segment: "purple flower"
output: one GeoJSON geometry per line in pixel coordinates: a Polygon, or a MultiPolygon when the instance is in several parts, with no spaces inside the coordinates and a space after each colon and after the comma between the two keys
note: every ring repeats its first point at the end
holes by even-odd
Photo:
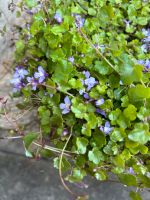
{"type": "Polygon", "coordinates": [[[13,86],[13,92],[17,92],[21,90],[20,89],[24,87],[25,85],[21,80],[18,76],[18,78],[16,77],[17,78],[14,77],[10,82],[13,86]]]}
{"type": "Polygon", "coordinates": [[[105,117],[106,117],[106,114],[104,110],[97,108],[96,111],[96,113],[100,114],[105,117]]]}
{"type": "Polygon", "coordinates": [[[72,63],[73,65],[74,61],[74,57],[72,56],[71,55],[68,59],[68,61],[72,63]]]}
{"type": "Polygon", "coordinates": [[[146,36],[143,40],[143,42],[148,42],[149,44],[150,40],[150,27],[149,29],[145,30],[147,29],[142,29],[142,33],[146,36]]]}
{"type": "Polygon", "coordinates": [[[87,91],[88,91],[92,88],[97,84],[97,82],[94,77],[92,77],[85,79],[85,81],[84,82],[87,87],[87,91]]]}
{"type": "Polygon", "coordinates": [[[88,71],[83,71],[84,76],[85,74],[85,76],[87,80],[90,76],[90,72],[88,71]]]}
{"type": "Polygon", "coordinates": [[[84,93],[83,96],[85,99],[90,99],[89,95],[86,93],[84,93]]]}
{"type": "Polygon", "coordinates": [[[105,126],[100,126],[100,130],[106,134],[106,135],[110,133],[113,129],[110,125],[109,121],[106,121],[105,124],[105,126]]]}
{"type": "Polygon", "coordinates": [[[85,19],[81,17],[81,15],[76,14],[75,17],[75,24],[77,28],[79,28],[83,27],[85,20],[85,19]]]}
{"type": "Polygon", "coordinates": [[[64,103],[61,103],[60,106],[61,111],[62,109],[62,114],[66,114],[70,112],[71,102],[68,96],[67,95],[64,99],[64,103]]]}
{"type": "Polygon", "coordinates": [[[19,66],[15,68],[14,78],[17,78],[24,79],[27,74],[28,76],[28,71],[23,68],[22,66],[19,66]]]}
{"type": "Polygon", "coordinates": [[[141,49],[143,53],[147,53],[148,47],[148,45],[147,44],[143,44],[141,47],[141,49]]]}
{"type": "Polygon", "coordinates": [[[62,133],[62,136],[65,136],[69,134],[68,128],[67,130],[65,127],[62,133]]]}
{"type": "Polygon", "coordinates": [[[147,59],[145,63],[145,67],[148,69],[150,69],[150,60],[147,59]]]}
{"type": "Polygon", "coordinates": [[[129,26],[131,22],[131,21],[125,19],[123,20],[126,26],[129,26]]]}
{"type": "Polygon", "coordinates": [[[33,77],[27,77],[27,79],[28,83],[32,85],[32,90],[34,90],[35,91],[37,87],[38,83],[38,81],[33,77]]]}
{"type": "Polygon", "coordinates": [[[129,173],[134,175],[135,173],[132,167],[129,168],[129,173]]]}
{"type": "Polygon", "coordinates": [[[62,23],[62,17],[60,13],[56,12],[54,16],[54,18],[58,23],[62,23]]]}
{"type": "Polygon", "coordinates": [[[85,89],[80,89],[79,92],[80,95],[83,95],[85,91],[85,89]]]}
{"type": "Polygon", "coordinates": [[[150,68],[150,60],[148,58],[145,62],[145,60],[140,60],[136,61],[139,62],[137,63],[143,65],[144,69],[143,72],[148,72],[148,71],[150,68]]]}
{"type": "Polygon", "coordinates": [[[35,71],[34,76],[37,80],[38,78],[38,82],[41,83],[44,81],[47,76],[47,74],[41,66],[38,67],[38,72],[36,72],[35,71]]]}
{"type": "Polygon", "coordinates": [[[102,98],[101,98],[95,102],[96,107],[97,106],[101,106],[100,105],[104,104],[105,100],[102,98]]]}

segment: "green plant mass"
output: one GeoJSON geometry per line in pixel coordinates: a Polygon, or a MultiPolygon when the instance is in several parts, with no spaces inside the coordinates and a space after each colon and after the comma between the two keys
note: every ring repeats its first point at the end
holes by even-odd
{"type": "MultiPolygon", "coordinates": [[[[40,133],[29,133],[23,138],[27,149],[34,157],[36,150],[30,149],[32,143],[36,144],[40,141],[46,141],[48,146],[45,150],[44,155],[54,157],[54,167],[58,168],[62,178],[62,171],[68,171],[68,175],[64,179],[73,182],[80,182],[84,181],[84,177],[88,175],[95,177],[98,181],[105,181],[109,180],[109,174],[112,173],[116,176],[116,180],[128,186],[135,186],[137,189],[150,187],[150,133],[149,129],[150,121],[150,89],[149,85],[150,73],[150,6],[149,1],[137,0],[93,0],[89,1],[83,0],[54,0],[48,1],[24,0],[21,5],[25,10],[31,19],[21,31],[19,40],[16,42],[16,46],[14,76],[12,82],[14,93],[23,97],[26,104],[30,104],[37,109],[37,113],[40,129],[40,133]]],[[[131,199],[136,200],[141,199],[140,193],[131,191],[130,195],[131,199]]],[[[43,155],[43,151],[45,146],[38,151],[43,155]]]]}

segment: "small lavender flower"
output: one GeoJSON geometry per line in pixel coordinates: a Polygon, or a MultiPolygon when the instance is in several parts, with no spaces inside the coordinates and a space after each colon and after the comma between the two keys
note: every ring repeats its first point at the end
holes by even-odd
{"type": "Polygon", "coordinates": [[[54,16],[54,18],[58,23],[62,23],[62,17],[60,13],[56,12],[54,16]]]}
{"type": "Polygon", "coordinates": [[[135,174],[135,173],[132,167],[129,168],[129,173],[131,174],[135,174]]]}
{"type": "Polygon", "coordinates": [[[139,63],[137,64],[143,65],[144,69],[143,68],[143,72],[148,72],[148,71],[150,68],[150,60],[148,58],[145,62],[145,60],[140,60],[136,61],[139,63]]]}
{"type": "Polygon", "coordinates": [[[65,136],[69,134],[69,133],[68,129],[65,128],[62,133],[62,136],[65,136]]]}
{"type": "Polygon", "coordinates": [[[84,25],[85,19],[80,16],[82,15],[75,15],[75,24],[77,28],[82,28],[84,25]]]}
{"type": "Polygon", "coordinates": [[[104,110],[97,108],[96,111],[97,114],[101,114],[102,116],[106,117],[106,112],[104,110]]]}
{"type": "Polygon", "coordinates": [[[143,42],[149,43],[150,41],[150,29],[145,30],[147,29],[142,29],[142,33],[146,36],[143,40],[143,42]]]}
{"type": "Polygon", "coordinates": [[[23,68],[22,66],[19,66],[15,68],[14,78],[17,78],[24,79],[27,74],[28,76],[28,71],[23,68]]]}
{"type": "Polygon", "coordinates": [[[147,44],[143,44],[141,47],[141,49],[143,53],[147,53],[148,49],[148,45],[147,44]]]}
{"type": "Polygon", "coordinates": [[[144,65],[145,63],[145,61],[143,60],[138,60],[137,63],[141,65],[144,65]]]}
{"type": "Polygon", "coordinates": [[[84,93],[83,96],[85,99],[90,99],[89,95],[86,93],[84,93]]]}
{"type": "Polygon", "coordinates": [[[84,71],[82,72],[85,76],[87,80],[90,76],[90,72],[88,71],[84,71]]]}
{"type": "Polygon", "coordinates": [[[97,84],[97,82],[94,77],[92,77],[85,79],[85,81],[84,82],[87,87],[87,91],[88,91],[92,88],[97,84]]]}
{"type": "Polygon", "coordinates": [[[101,106],[100,105],[104,104],[105,100],[102,98],[101,98],[95,102],[96,107],[97,106],[101,106]]]}
{"type": "Polygon", "coordinates": [[[73,65],[74,63],[74,57],[72,56],[71,55],[68,59],[68,61],[72,63],[73,65]]]}
{"type": "Polygon", "coordinates": [[[37,87],[38,83],[38,81],[33,77],[27,77],[27,79],[28,83],[32,85],[32,90],[34,90],[35,91],[37,87]]]}
{"type": "Polygon", "coordinates": [[[85,89],[80,89],[79,92],[80,95],[83,95],[85,91],[85,89]]]}
{"type": "Polygon", "coordinates": [[[126,26],[129,26],[131,22],[132,21],[128,20],[125,19],[123,20],[126,26]]]}
{"type": "Polygon", "coordinates": [[[61,103],[60,106],[61,111],[62,109],[62,114],[66,114],[70,112],[71,102],[68,96],[67,95],[64,99],[64,103],[61,103]]]}
{"type": "Polygon", "coordinates": [[[145,67],[148,69],[150,69],[150,60],[147,59],[145,63],[145,67]]]}
{"type": "Polygon", "coordinates": [[[13,92],[17,92],[21,90],[25,85],[21,80],[20,78],[13,78],[10,82],[13,86],[13,92]]]}
{"type": "Polygon", "coordinates": [[[105,124],[105,126],[100,126],[100,130],[106,134],[107,136],[113,129],[110,125],[109,121],[106,121],[105,124]]]}
{"type": "Polygon", "coordinates": [[[34,75],[35,78],[38,79],[38,82],[41,83],[44,81],[47,76],[47,74],[44,69],[40,66],[38,68],[38,72],[35,72],[34,75]]]}

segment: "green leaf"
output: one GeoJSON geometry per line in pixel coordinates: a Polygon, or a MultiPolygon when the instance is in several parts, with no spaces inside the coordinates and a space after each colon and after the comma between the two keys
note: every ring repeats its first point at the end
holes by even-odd
{"type": "MultiPolygon", "coordinates": [[[[63,157],[61,165],[62,172],[65,172],[69,170],[71,166],[67,159],[64,157],[63,157]]],[[[60,158],[56,157],[53,161],[54,161],[54,167],[58,169],[59,169],[60,158]]]]}
{"type": "Polygon", "coordinates": [[[97,172],[93,175],[97,178],[95,179],[102,181],[107,179],[107,175],[105,171],[103,170],[100,170],[96,171],[97,172]]]}
{"type": "Polygon", "coordinates": [[[91,135],[91,126],[88,124],[84,124],[82,127],[82,131],[81,129],[82,134],[87,136],[90,137],[91,135]]]}
{"type": "Polygon", "coordinates": [[[142,199],[139,193],[132,191],[130,191],[130,198],[133,200],[142,200],[142,199]]]}
{"type": "Polygon", "coordinates": [[[136,177],[134,175],[128,174],[119,174],[118,176],[120,181],[124,184],[128,186],[137,186],[137,184],[136,177]]]}
{"type": "Polygon", "coordinates": [[[137,113],[136,112],[137,110],[135,106],[130,104],[129,104],[127,108],[125,109],[124,109],[123,113],[125,117],[131,121],[134,121],[136,118],[137,113]]]}
{"type": "Polygon", "coordinates": [[[76,97],[72,99],[72,103],[71,110],[75,115],[76,119],[77,118],[83,119],[86,113],[87,109],[85,104],[83,104],[81,100],[77,97],[76,97]]]}
{"type": "Polygon", "coordinates": [[[113,162],[116,166],[120,168],[124,168],[125,166],[125,161],[122,155],[118,155],[114,157],[113,158],[113,162]]]}
{"type": "Polygon", "coordinates": [[[128,137],[129,139],[135,142],[138,142],[140,144],[144,144],[148,142],[149,140],[150,142],[150,137],[149,128],[148,124],[138,123],[136,124],[135,125],[135,126],[133,130],[129,132],[128,137]]]}
{"type": "Polygon", "coordinates": [[[82,88],[82,84],[80,79],[77,79],[74,78],[70,79],[68,83],[72,86],[71,87],[75,89],[82,88]]]}
{"type": "Polygon", "coordinates": [[[147,88],[142,85],[139,84],[137,85],[136,86],[129,89],[128,92],[128,93],[130,100],[134,102],[135,100],[135,102],[141,100],[145,99],[150,98],[150,88],[147,88]]]}
{"type": "Polygon", "coordinates": [[[115,142],[119,142],[123,141],[126,136],[126,134],[123,128],[114,128],[114,129],[110,136],[110,139],[115,142]]]}
{"type": "Polygon", "coordinates": [[[139,174],[138,177],[141,183],[142,183],[142,187],[149,188],[150,188],[150,177],[144,176],[146,175],[139,174]]]}
{"type": "Polygon", "coordinates": [[[140,79],[142,79],[142,68],[139,64],[137,67],[127,54],[124,54],[120,56],[121,61],[118,66],[117,70],[121,77],[121,80],[126,84],[130,84],[135,81],[138,82],[139,82],[140,79]]]}
{"type": "Polygon", "coordinates": [[[144,120],[143,121],[149,116],[150,110],[145,107],[141,107],[138,113],[137,112],[137,116],[140,120],[144,120]]]}
{"type": "Polygon", "coordinates": [[[23,137],[25,138],[23,138],[26,149],[28,149],[32,142],[37,139],[38,135],[37,133],[31,133],[33,132],[29,133],[28,134],[23,137]]]}
{"type": "Polygon", "coordinates": [[[76,138],[77,152],[80,154],[85,154],[87,149],[87,146],[89,142],[86,138],[82,137],[78,137],[76,138]]]}
{"type": "Polygon", "coordinates": [[[37,5],[37,1],[35,0],[24,0],[26,5],[30,8],[32,8],[36,6],[37,5]]]}
{"type": "Polygon", "coordinates": [[[103,133],[98,130],[96,130],[92,135],[92,137],[90,141],[90,145],[93,147],[98,147],[99,149],[103,147],[106,143],[106,138],[103,133]]]}
{"type": "Polygon", "coordinates": [[[108,64],[106,62],[102,61],[96,61],[94,66],[94,70],[97,72],[98,72],[103,75],[105,75],[111,73],[112,71],[108,64]]]}
{"type": "Polygon", "coordinates": [[[105,160],[104,156],[102,152],[98,150],[99,149],[95,147],[95,148],[92,149],[92,151],[89,151],[88,156],[89,160],[93,162],[94,164],[98,164],[101,162],[99,161],[104,161],[105,160]]]}
{"type": "Polygon", "coordinates": [[[86,174],[85,170],[78,168],[74,168],[72,172],[72,175],[71,175],[67,177],[66,176],[66,180],[69,180],[71,182],[79,182],[83,180],[83,179],[86,175],[86,174]]]}
{"type": "Polygon", "coordinates": [[[16,43],[16,50],[20,55],[21,51],[22,53],[25,47],[25,44],[23,40],[18,40],[16,43]]]}
{"type": "Polygon", "coordinates": [[[96,10],[93,8],[89,8],[88,10],[88,14],[93,16],[96,15],[96,10]]]}

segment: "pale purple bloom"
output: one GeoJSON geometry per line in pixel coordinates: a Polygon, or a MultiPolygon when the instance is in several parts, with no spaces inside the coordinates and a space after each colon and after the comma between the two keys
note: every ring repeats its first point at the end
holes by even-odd
{"type": "Polygon", "coordinates": [[[141,47],[141,49],[143,53],[147,53],[148,47],[148,45],[147,44],[143,44],[141,47]]]}
{"type": "Polygon", "coordinates": [[[97,82],[94,77],[92,77],[85,79],[85,81],[84,82],[87,87],[87,91],[88,91],[92,88],[97,84],[97,82]]]}
{"type": "Polygon", "coordinates": [[[27,74],[28,76],[28,71],[23,68],[22,66],[19,66],[15,68],[14,78],[17,78],[24,79],[27,74]]]}
{"type": "Polygon", "coordinates": [[[106,135],[110,133],[113,129],[110,125],[109,121],[106,121],[105,124],[105,126],[100,126],[100,130],[106,134],[106,135]]]}
{"type": "Polygon", "coordinates": [[[85,99],[90,99],[89,95],[86,93],[84,93],[83,96],[85,99]]]}
{"type": "Polygon", "coordinates": [[[38,72],[35,72],[34,75],[35,78],[38,79],[38,82],[41,83],[44,81],[47,76],[47,74],[44,69],[40,66],[38,68],[38,72]]]}
{"type": "Polygon", "coordinates": [[[58,23],[62,23],[62,17],[60,13],[56,12],[54,16],[54,18],[58,23]]]}
{"type": "Polygon", "coordinates": [[[145,61],[143,60],[138,60],[138,62],[137,60],[138,64],[143,65],[145,64],[145,61]]]}
{"type": "Polygon", "coordinates": [[[75,15],[75,24],[77,28],[80,28],[84,26],[85,19],[80,16],[82,15],[77,15],[79,14],[75,15]]]}
{"type": "Polygon", "coordinates": [[[129,26],[131,22],[132,21],[128,20],[125,19],[123,20],[126,26],[129,26]]]}
{"type": "Polygon", "coordinates": [[[149,43],[150,41],[150,29],[145,30],[147,29],[142,29],[142,33],[146,36],[143,40],[143,42],[149,43]]]}
{"type": "Polygon", "coordinates": [[[150,69],[150,60],[147,59],[145,63],[145,67],[148,69],[150,69]]]}
{"type": "Polygon", "coordinates": [[[150,60],[148,58],[145,62],[145,60],[138,60],[138,64],[139,64],[143,65],[144,68],[143,72],[148,72],[148,71],[150,68],[150,60]]]}
{"type": "Polygon", "coordinates": [[[105,100],[102,98],[101,98],[95,102],[96,107],[97,106],[101,106],[100,105],[104,104],[105,100]]]}
{"type": "Polygon", "coordinates": [[[132,167],[129,168],[129,173],[134,175],[135,173],[132,167]]]}
{"type": "Polygon", "coordinates": [[[96,111],[96,113],[100,114],[105,117],[106,117],[106,114],[104,110],[97,108],[96,111]]]}
{"type": "Polygon", "coordinates": [[[68,59],[68,61],[72,63],[73,65],[74,61],[74,57],[72,56],[71,55],[68,59]]]}
{"type": "Polygon", "coordinates": [[[69,133],[68,129],[65,128],[62,133],[62,136],[65,136],[69,134],[69,133]]]}
{"type": "Polygon", "coordinates": [[[88,71],[83,71],[84,76],[85,74],[85,76],[87,80],[90,76],[90,72],[88,71]]]}
{"type": "Polygon", "coordinates": [[[15,73],[14,71],[13,79],[9,82],[13,85],[14,89],[13,87],[13,92],[21,91],[19,90],[25,86],[25,84],[23,82],[23,80],[28,73],[29,72],[22,67],[23,66],[19,66],[15,68],[15,73]]]}
{"type": "Polygon", "coordinates": [[[15,77],[17,78],[14,77],[10,82],[13,86],[13,92],[21,91],[19,90],[25,86],[25,84],[20,80],[22,79],[15,77]]]}
{"type": "Polygon", "coordinates": [[[33,77],[27,77],[27,80],[30,85],[31,83],[32,89],[33,90],[35,91],[37,87],[38,83],[38,81],[33,77]]]}
{"type": "Polygon", "coordinates": [[[80,95],[83,95],[85,91],[85,89],[80,89],[79,92],[80,95]]]}
{"type": "Polygon", "coordinates": [[[67,95],[64,99],[64,103],[61,103],[60,106],[61,111],[62,109],[62,114],[66,114],[70,112],[71,102],[68,96],[67,95]]]}

